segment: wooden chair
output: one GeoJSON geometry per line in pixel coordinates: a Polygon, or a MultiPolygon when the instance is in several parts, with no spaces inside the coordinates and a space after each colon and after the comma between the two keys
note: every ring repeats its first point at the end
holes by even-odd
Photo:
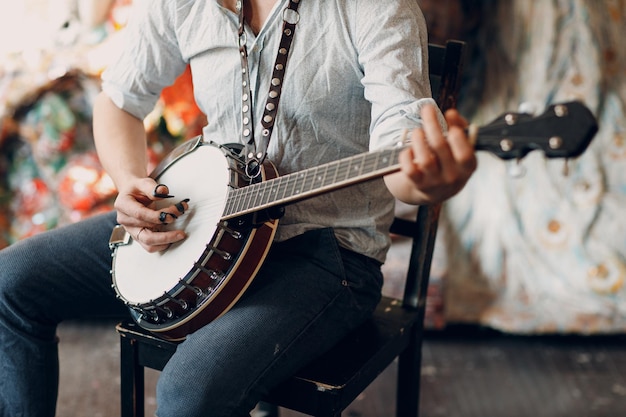
{"type": "MultiPolygon", "coordinates": [[[[403,300],[384,297],[370,320],[350,334],[330,351],[315,360],[288,380],[273,389],[265,401],[276,406],[292,409],[305,414],[320,417],[340,416],[342,411],[384,370],[398,358],[398,367],[396,415],[404,417],[418,416],[421,366],[421,350],[427,288],[440,206],[419,206],[416,221],[409,221],[396,218],[390,232],[412,238],[412,246],[407,272],[403,300]]],[[[144,367],[161,370],[175,351],[177,344],[157,338],[130,321],[117,325],[121,343],[121,397],[122,417],[144,416],[144,367]]],[[[450,40],[445,46],[429,45],[429,67],[433,95],[442,110],[455,107],[460,85],[464,43],[450,40]]]]}

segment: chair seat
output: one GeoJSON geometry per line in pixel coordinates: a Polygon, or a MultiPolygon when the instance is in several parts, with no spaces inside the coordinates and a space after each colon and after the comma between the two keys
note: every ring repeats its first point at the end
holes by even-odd
{"type": "MultiPolygon", "coordinates": [[[[387,297],[383,297],[372,317],[329,351],[306,366],[295,375],[272,390],[266,399],[270,403],[312,415],[334,415],[349,405],[370,383],[379,374],[386,369],[388,365],[410,343],[411,329],[414,323],[419,319],[418,310],[413,311],[402,307],[401,301],[387,297]]],[[[117,330],[121,336],[134,341],[137,365],[162,370],[177,347],[177,343],[161,339],[144,330],[132,321],[117,324],[117,330]]]]}
{"type": "Polygon", "coordinates": [[[177,348],[178,343],[162,339],[153,335],[136,324],[135,322],[128,320],[117,325],[116,329],[120,336],[132,342],[136,352],[136,364],[140,366],[158,370],[162,370],[177,348]]]}

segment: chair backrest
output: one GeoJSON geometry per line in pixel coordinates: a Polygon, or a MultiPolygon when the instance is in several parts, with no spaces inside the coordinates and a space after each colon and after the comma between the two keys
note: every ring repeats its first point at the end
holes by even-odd
{"type": "MultiPolygon", "coordinates": [[[[441,204],[418,206],[416,221],[408,221],[397,217],[391,227],[391,233],[413,238],[408,270],[404,291],[403,304],[406,308],[418,308],[420,303],[425,303],[428,283],[441,204]]],[[[460,41],[450,40],[444,45],[429,44],[429,73],[432,95],[442,112],[455,107],[461,84],[461,77],[463,66],[465,43],[460,41]]],[[[426,310],[421,306],[420,310],[426,310]]]]}
{"type": "Polygon", "coordinates": [[[464,64],[464,60],[465,42],[454,40],[450,40],[444,45],[429,44],[429,72],[432,94],[441,110],[445,111],[451,108],[455,108],[461,85],[461,76],[464,64]]]}

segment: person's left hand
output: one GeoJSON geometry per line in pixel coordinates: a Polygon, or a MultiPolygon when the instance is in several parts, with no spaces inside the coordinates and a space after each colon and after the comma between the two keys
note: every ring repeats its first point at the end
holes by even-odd
{"type": "Polygon", "coordinates": [[[461,190],[475,170],[477,165],[474,148],[465,132],[468,122],[455,110],[448,110],[445,114],[445,118],[448,125],[448,132],[444,133],[438,120],[436,107],[432,106],[425,106],[422,110],[423,127],[414,129],[411,134],[410,146],[403,150],[399,156],[401,172],[387,176],[385,180],[390,191],[399,199],[410,204],[418,204],[439,203],[449,198],[461,190]]]}

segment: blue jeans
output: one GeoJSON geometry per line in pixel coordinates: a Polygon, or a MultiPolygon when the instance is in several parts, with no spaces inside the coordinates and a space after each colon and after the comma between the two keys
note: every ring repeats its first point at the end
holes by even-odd
{"type": "MultiPolygon", "coordinates": [[[[268,390],[331,346],[370,315],[379,300],[382,281],[379,262],[339,247],[330,228],[313,231],[273,246],[257,277],[238,303],[226,314],[192,334],[182,343],[160,376],[157,387],[157,413],[160,417],[179,416],[246,416],[268,390]]],[[[62,320],[101,316],[122,316],[127,314],[126,307],[116,299],[109,273],[111,262],[108,239],[115,222],[115,214],[111,213],[26,239],[0,252],[0,417],[54,417],[58,386],[58,358],[56,328],[62,320]]]]}

